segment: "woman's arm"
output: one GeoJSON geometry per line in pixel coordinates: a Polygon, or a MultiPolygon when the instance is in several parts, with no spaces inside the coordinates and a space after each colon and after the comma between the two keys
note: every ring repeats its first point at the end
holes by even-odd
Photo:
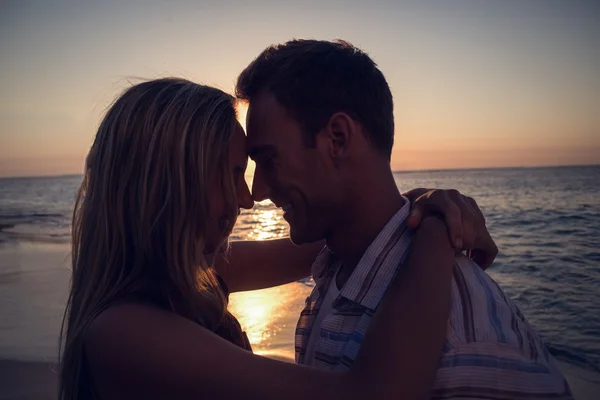
{"type": "MultiPolygon", "coordinates": [[[[261,289],[296,281],[310,275],[312,263],[325,244],[325,241],[299,246],[294,245],[288,238],[275,240],[232,242],[230,252],[225,256],[217,256],[215,262],[215,268],[227,284],[228,288],[232,292],[261,289]]],[[[454,246],[457,250],[470,249],[470,255],[481,268],[485,269],[491,265],[497,254],[498,250],[486,227],[485,219],[476,203],[472,198],[462,195],[456,190],[446,190],[417,188],[402,194],[408,197],[412,205],[412,213],[408,221],[410,227],[416,229],[424,217],[436,214],[442,215],[448,228],[448,235],[456,242],[454,246]]]]}
{"type": "Polygon", "coordinates": [[[346,398],[351,399],[379,398],[423,399],[428,397],[443,341],[449,310],[450,288],[454,252],[448,241],[445,224],[436,219],[426,219],[415,236],[407,262],[392,284],[375,315],[357,359],[350,371],[341,373],[328,372],[260,357],[235,346],[196,324],[173,314],[142,305],[131,304],[113,307],[96,318],[88,330],[85,339],[85,349],[96,387],[102,398],[177,398],[182,399],[213,398],[304,399],[308,397],[316,399],[346,398]]]}
{"type": "Polygon", "coordinates": [[[309,276],[311,272],[311,267],[317,256],[325,245],[324,241],[298,246],[293,244],[288,238],[260,241],[243,241],[231,242],[228,254],[216,257],[214,267],[226,283],[230,292],[234,292],[261,289],[280,285],[296,281],[309,276]]]}

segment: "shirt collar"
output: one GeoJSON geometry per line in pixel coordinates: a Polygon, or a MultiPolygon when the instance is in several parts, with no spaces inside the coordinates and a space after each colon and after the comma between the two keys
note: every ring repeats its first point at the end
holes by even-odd
{"type": "MultiPolygon", "coordinates": [[[[411,205],[407,198],[404,198],[405,204],[390,219],[367,249],[341,291],[341,296],[370,309],[375,309],[392,279],[409,246],[411,234],[407,227],[406,221],[409,214],[411,205]]],[[[337,256],[325,247],[318,257],[313,265],[313,275],[318,287],[321,279],[334,273],[339,267],[341,263],[337,256]]]]}

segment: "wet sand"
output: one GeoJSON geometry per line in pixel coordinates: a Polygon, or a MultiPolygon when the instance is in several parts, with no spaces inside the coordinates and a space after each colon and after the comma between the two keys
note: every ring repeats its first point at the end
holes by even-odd
{"type": "Polygon", "coordinates": [[[57,368],[56,364],[46,363],[26,362],[7,360],[0,360],[0,400],[49,400],[57,398],[57,368]]]}

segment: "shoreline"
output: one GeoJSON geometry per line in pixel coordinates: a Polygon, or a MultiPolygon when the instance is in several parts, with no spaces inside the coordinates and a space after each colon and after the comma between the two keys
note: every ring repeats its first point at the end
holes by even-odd
{"type": "MultiPolygon", "coordinates": [[[[539,164],[525,165],[521,164],[507,165],[503,165],[480,167],[428,168],[396,169],[391,170],[394,173],[432,172],[447,172],[473,170],[495,170],[518,169],[534,169],[555,168],[588,167],[599,167],[600,163],[573,163],[571,164],[539,164]]],[[[27,174],[5,175],[0,175],[0,180],[16,180],[20,179],[24,180],[39,179],[73,178],[78,177],[83,177],[83,171],[75,173],[57,174],[48,174],[42,173],[35,175],[27,174]]]]}
{"type": "Polygon", "coordinates": [[[32,362],[13,360],[0,360],[0,400],[53,400],[57,398],[58,383],[57,364],[49,362],[32,362]]]}

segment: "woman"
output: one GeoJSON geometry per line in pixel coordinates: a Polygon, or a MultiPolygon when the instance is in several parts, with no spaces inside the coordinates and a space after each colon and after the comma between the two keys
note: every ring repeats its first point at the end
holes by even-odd
{"type": "MultiPolygon", "coordinates": [[[[85,173],[73,215],[72,284],[64,325],[64,345],[61,363],[60,399],[179,398],[275,398],[391,396],[397,398],[426,398],[435,372],[446,326],[453,254],[444,224],[434,217],[425,219],[416,233],[402,278],[396,280],[380,306],[355,364],[348,373],[329,373],[253,355],[237,322],[227,311],[227,287],[212,267],[211,254],[221,254],[218,266],[225,265],[222,256],[240,208],[252,208],[253,202],[243,177],[247,161],[243,130],[237,122],[233,98],[220,90],[177,79],[163,79],[134,85],[113,104],[101,124],[86,162],[85,173]],[[408,299],[424,307],[408,311],[401,305],[408,299]]],[[[288,250],[287,259],[300,259],[305,266],[318,250],[318,245],[295,249],[279,240],[270,244],[236,249],[225,279],[239,290],[290,281],[302,268],[294,268],[295,273],[245,284],[230,271],[241,267],[244,253],[263,257],[271,251],[270,269],[288,250]]]]}

